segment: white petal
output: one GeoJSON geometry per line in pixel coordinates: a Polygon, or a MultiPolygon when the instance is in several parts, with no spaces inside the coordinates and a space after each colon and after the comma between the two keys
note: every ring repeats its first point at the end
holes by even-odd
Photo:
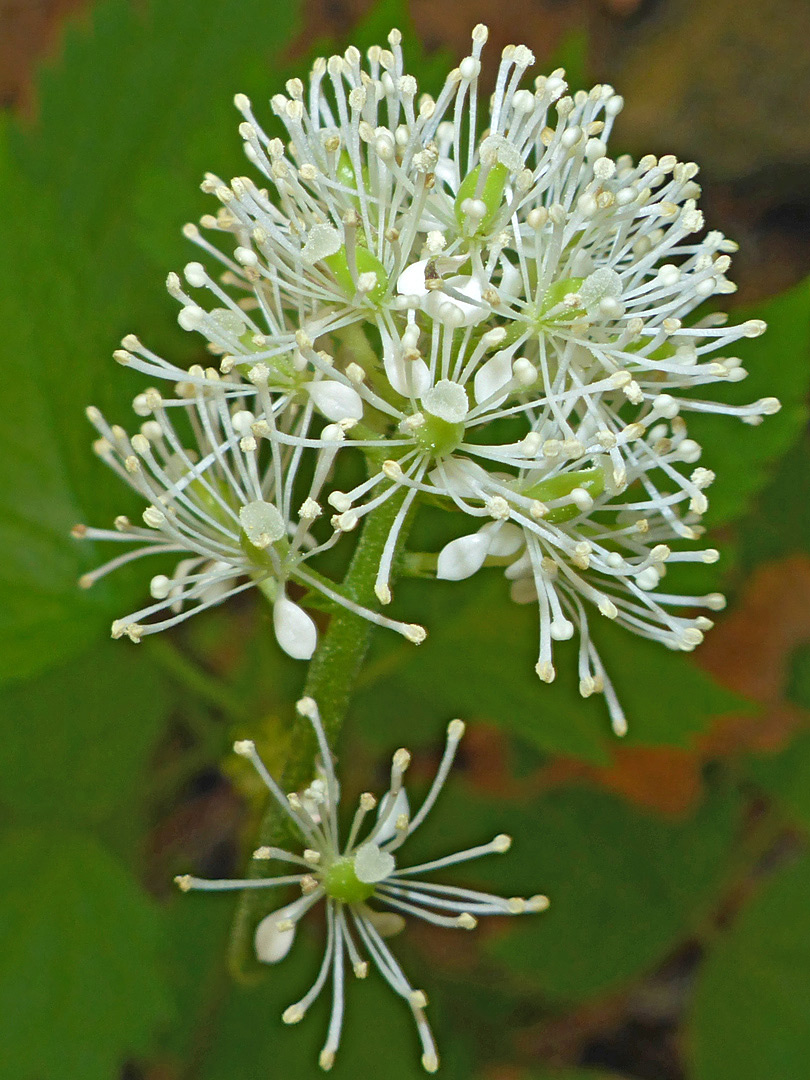
{"type": "Polygon", "coordinates": [[[395,858],[388,852],[382,851],[375,842],[369,842],[358,848],[354,856],[354,871],[359,881],[369,884],[380,882],[389,877],[395,868],[395,858]]]}
{"type": "Polygon", "coordinates": [[[403,930],[406,924],[404,918],[397,913],[388,911],[378,911],[368,908],[365,912],[365,916],[373,925],[381,937],[385,938],[394,936],[403,930]]]}
{"type": "Polygon", "coordinates": [[[444,290],[433,290],[428,293],[421,305],[424,311],[433,318],[443,322],[447,322],[454,326],[470,326],[478,323],[490,314],[489,304],[481,304],[482,292],[480,284],[476,278],[469,276],[455,276],[445,279],[445,286],[453,289],[454,292],[470,299],[471,303],[451,297],[444,290]]]}
{"type": "Polygon", "coordinates": [[[513,298],[519,296],[522,285],[522,277],[519,269],[515,266],[505,257],[501,256],[500,261],[502,272],[500,281],[498,284],[498,292],[502,299],[509,298],[513,298]]]}
{"type": "Polygon", "coordinates": [[[427,289],[425,283],[425,271],[428,260],[422,260],[407,267],[400,275],[397,281],[397,292],[401,295],[422,297],[427,295],[427,289]]]}
{"type": "Polygon", "coordinates": [[[397,818],[404,814],[406,817],[410,817],[409,802],[404,788],[401,788],[395,798],[393,807],[389,815],[388,808],[390,804],[390,792],[386,792],[379,804],[377,820],[385,817],[385,823],[376,836],[376,843],[381,846],[396,835],[396,824],[397,818]]]}
{"type": "MultiPolygon", "coordinates": [[[[512,379],[512,357],[506,350],[496,354],[482,365],[477,371],[474,378],[474,393],[477,404],[491,398],[510,383],[512,379]]],[[[499,398],[495,398],[489,403],[490,407],[494,408],[501,404],[505,398],[505,394],[499,398]]]]}
{"type": "Polygon", "coordinates": [[[445,545],[438,556],[437,577],[443,580],[460,580],[470,577],[482,567],[489,551],[490,537],[481,532],[458,538],[445,545]]]}
{"type": "Polygon", "coordinates": [[[487,481],[488,475],[482,468],[475,463],[466,459],[456,458],[448,458],[443,465],[444,478],[437,469],[432,470],[428,477],[435,487],[445,490],[459,498],[471,498],[480,496],[479,490],[482,483],[487,481]]]}
{"type": "Polygon", "coordinates": [[[518,604],[525,604],[534,603],[538,600],[538,596],[534,582],[531,578],[525,577],[514,581],[510,588],[510,597],[512,601],[518,604]]]}
{"type": "Polygon", "coordinates": [[[483,530],[487,532],[489,537],[489,554],[499,557],[508,557],[518,552],[525,543],[523,531],[519,526],[508,522],[503,524],[495,523],[491,526],[485,526],[483,530]]]}
{"type": "Polygon", "coordinates": [[[314,622],[302,608],[282,595],[275,603],[273,613],[275,634],[279,645],[287,654],[296,659],[310,659],[314,652],[317,642],[317,630],[314,622]]]}
{"type": "MultiPolygon", "coordinates": [[[[397,280],[397,291],[400,295],[421,297],[427,297],[428,291],[425,281],[427,265],[432,261],[436,271],[440,275],[462,267],[469,259],[469,253],[458,256],[436,256],[432,259],[425,259],[411,264],[402,272],[397,280]]],[[[469,280],[464,278],[452,278],[453,282],[459,281],[463,282],[469,280]]],[[[480,287],[476,298],[480,300],[480,287]]]]}
{"type": "Polygon", "coordinates": [[[431,384],[431,379],[429,367],[423,359],[406,360],[399,353],[398,347],[390,339],[385,343],[383,358],[385,372],[390,384],[395,391],[403,396],[408,397],[420,398],[429,388],[431,384]]]}
{"type": "Polygon", "coordinates": [[[311,397],[316,406],[325,418],[334,421],[349,419],[360,420],[363,415],[363,401],[357,391],[352,388],[334,380],[323,380],[308,384],[308,389],[311,397]]]}
{"type": "Polygon", "coordinates": [[[286,957],[292,945],[297,927],[283,930],[278,930],[278,923],[289,917],[289,909],[295,906],[291,904],[268,915],[257,926],[254,937],[254,945],[257,958],[264,963],[276,963],[286,957]]]}

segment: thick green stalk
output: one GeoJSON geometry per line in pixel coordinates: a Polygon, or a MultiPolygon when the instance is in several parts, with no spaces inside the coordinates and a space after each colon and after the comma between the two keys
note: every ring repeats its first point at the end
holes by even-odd
{"type": "MultiPolygon", "coordinates": [[[[335,747],[370,641],[373,624],[341,607],[333,615],[312,659],[303,693],[317,701],[330,746],[335,747]]],[[[374,583],[383,547],[405,492],[396,493],[368,516],[343,583],[342,592],[353,600],[367,607],[375,606],[374,583]]],[[[252,938],[257,922],[273,906],[273,900],[259,890],[246,890],[242,895],[236,912],[229,950],[229,965],[233,976],[241,981],[251,980],[261,970],[253,958],[252,938]]],[[[316,747],[315,739],[309,722],[297,716],[293,728],[289,755],[281,781],[284,792],[300,790],[312,779],[316,747]]],[[[275,802],[270,802],[260,826],[259,844],[278,845],[284,839],[286,822],[275,802]]],[[[404,542],[406,528],[399,539],[404,542]]]]}

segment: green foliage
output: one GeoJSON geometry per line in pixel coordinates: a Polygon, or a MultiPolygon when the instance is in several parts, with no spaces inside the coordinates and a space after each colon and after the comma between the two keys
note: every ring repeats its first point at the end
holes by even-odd
{"type": "Polygon", "coordinates": [[[567,1069],[561,1070],[556,1069],[526,1072],[520,1076],[518,1080],[623,1080],[617,1073],[577,1069],[567,1069]]]}
{"type": "Polygon", "coordinates": [[[753,759],[748,766],[749,773],[758,785],[771,795],[784,812],[806,830],[810,830],[810,733],[805,732],[795,739],[787,749],[780,754],[753,759]]]}
{"type": "Polygon", "coordinates": [[[110,641],[92,656],[85,655],[52,671],[49,678],[0,690],[0,713],[14,718],[0,741],[0,774],[3,778],[1,799],[19,818],[37,821],[68,819],[78,825],[96,826],[126,802],[136,804],[147,760],[166,718],[168,703],[161,673],[148,664],[148,658],[110,641]]]}
{"type": "Polygon", "coordinates": [[[4,243],[0,259],[0,314],[4,376],[0,399],[3,415],[15,418],[0,434],[0,545],[5,551],[0,579],[0,679],[22,678],[81,651],[139,594],[124,574],[84,596],[75,587],[79,574],[104,557],[68,538],[69,528],[79,520],[104,525],[131,506],[122,486],[90,452],[91,431],[83,414],[86,404],[96,404],[118,421],[140,384],[115,368],[110,356],[122,335],[133,328],[147,328],[150,338],[188,356],[189,339],[169,328],[175,312],[161,285],[168,255],[175,264],[189,255],[179,227],[198,209],[192,195],[205,167],[239,167],[237,116],[231,105],[235,81],[262,100],[276,90],[283,75],[271,59],[288,41],[297,18],[295,2],[278,9],[257,0],[242,0],[239,18],[216,3],[156,3],[144,10],[122,0],[108,0],[94,8],[92,33],[79,26],[70,31],[60,66],[42,74],[41,119],[34,129],[10,126],[0,154],[0,188],[5,212],[4,243]]]}
{"type": "MultiPolygon", "coordinates": [[[[91,33],[77,23],[67,35],[60,64],[44,71],[40,81],[41,119],[34,133],[18,136],[15,147],[27,177],[54,195],[63,224],[78,229],[83,239],[98,243],[113,234],[127,244],[133,224],[128,213],[137,185],[160,169],[172,170],[184,183],[199,181],[205,168],[221,168],[222,144],[235,150],[239,145],[232,101],[235,90],[255,91],[266,100],[279,84],[278,56],[290,41],[298,18],[298,4],[269,5],[258,0],[240,0],[238,12],[212,0],[174,3],[157,0],[136,7],[124,0],[108,0],[93,7],[91,33]]],[[[160,213],[163,224],[177,231],[189,212],[189,196],[194,187],[180,184],[160,213]]],[[[131,296],[126,300],[131,313],[141,312],[131,296]]],[[[157,281],[150,279],[146,288],[156,292],[157,281]]]]}
{"type": "Polygon", "coordinates": [[[763,490],[753,510],[739,524],[742,569],[747,571],[761,562],[774,560],[800,552],[810,552],[810,448],[810,438],[806,433],[777,465],[767,487],[763,490]]]}
{"type": "Polygon", "coordinates": [[[725,858],[737,826],[737,800],[721,793],[712,794],[690,820],[668,823],[631,808],[617,798],[589,790],[572,788],[552,792],[526,810],[522,806],[508,825],[515,838],[515,860],[520,862],[522,888],[529,868],[536,875],[534,888],[541,888],[552,900],[548,912],[534,919],[515,920],[506,936],[492,940],[491,953],[514,971],[529,978],[552,1000],[577,1000],[616,985],[648,969],[665,954],[714,901],[723,878],[725,858]]]}
{"type": "Polygon", "coordinates": [[[591,82],[588,72],[588,36],[584,28],[580,27],[566,33],[555,48],[553,53],[545,67],[550,71],[558,66],[564,67],[569,88],[572,93],[582,89],[590,89],[591,82]]]}
{"type": "Polygon", "coordinates": [[[787,696],[789,700],[806,710],[810,710],[810,644],[806,643],[795,650],[791,658],[787,689],[787,696]]]}
{"type": "Polygon", "coordinates": [[[155,1027],[169,1016],[169,1003],[160,964],[161,922],[158,912],[119,863],[93,841],[78,834],[51,827],[46,831],[24,830],[9,832],[0,844],[0,1013],[3,1019],[3,1077],[12,1080],[110,1080],[126,1054],[146,1051],[155,1027]]]}
{"type": "Polygon", "coordinates": [[[165,959],[174,1009],[173,1023],[158,1034],[158,1051],[161,1059],[176,1062],[182,1067],[197,1060],[204,1051],[211,1033],[210,1028],[216,1005],[229,990],[223,959],[232,916],[229,902],[190,903],[184,895],[176,894],[164,911],[166,947],[165,959]]]}
{"type": "Polygon", "coordinates": [[[763,886],[760,894],[744,909],[707,958],[699,982],[692,1012],[690,1045],[694,1080],[760,1080],[764,1077],[800,1077],[805,1074],[810,1053],[810,1026],[807,1019],[807,1004],[810,993],[810,924],[807,917],[807,899],[810,888],[810,861],[806,858],[763,886]]]}
{"type": "Polygon", "coordinates": [[[750,374],[743,382],[719,389],[712,396],[731,403],[746,403],[768,396],[777,396],[783,407],[777,415],[765,418],[761,425],[730,431],[732,421],[705,415],[687,415],[690,433],[705,449],[700,463],[718,474],[709,492],[710,508],[705,520],[710,527],[724,524],[740,516],[750,505],[752,499],[767,482],[773,463],[791,447],[801,433],[808,416],[806,401],[810,380],[810,281],[806,280],[794,288],[754,307],[734,313],[735,319],[755,318],[768,322],[768,332],[762,338],[739,341],[734,347],[750,374]]]}

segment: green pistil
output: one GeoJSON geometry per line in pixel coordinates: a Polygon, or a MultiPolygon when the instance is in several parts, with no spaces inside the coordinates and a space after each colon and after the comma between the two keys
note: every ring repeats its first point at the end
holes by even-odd
{"type": "Polygon", "coordinates": [[[327,897],[345,903],[361,903],[368,899],[374,894],[376,884],[361,882],[357,876],[354,866],[354,860],[349,857],[340,857],[322,872],[321,878],[327,897]]]}
{"type": "Polygon", "coordinates": [[[256,335],[252,329],[248,328],[239,336],[239,341],[247,350],[257,352],[266,347],[266,345],[259,345],[253,340],[256,335]]]}
{"type": "MultiPolygon", "coordinates": [[[[575,488],[582,488],[594,499],[603,493],[605,488],[604,472],[599,466],[591,469],[581,470],[560,475],[541,481],[522,491],[524,496],[544,503],[569,496],[575,488]]],[[[543,519],[546,523],[557,524],[570,520],[581,512],[575,503],[563,506],[552,508],[543,519]]]]}
{"type": "MultiPolygon", "coordinates": [[[[247,558],[259,571],[274,571],[275,567],[268,548],[258,548],[250,540],[243,529],[240,529],[240,545],[247,558]]],[[[289,543],[285,537],[270,545],[280,555],[282,562],[289,549],[289,543]]]]}
{"type": "Polygon", "coordinates": [[[434,458],[442,458],[453,452],[458,446],[463,438],[465,428],[463,423],[453,423],[427,413],[423,413],[424,423],[413,429],[413,437],[420,446],[434,458]]]}
{"type": "MultiPolygon", "coordinates": [[[[347,188],[355,192],[359,191],[356,171],[347,150],[343,150],[340,155],[336,170],[336,180],[347,188]]],[[[368,191],[369,187],[369,180],[368,167],[364,164],[361,168],[361,176],[363,183],[363,190],[368,191]]],[[[358,194],[350,197],[358,209],[362,203],[358,194]]],[[[374,203],[370,201],[372,208],[374,203]]]]}
{"type": "MultiPolygon", "coordinates": [[[[357,245],[354,254],[355,266],[357,277],[365,273],[374,273],[377,284],[365,295],[373,302],[377,302],[383,298],[388,288],[388,277],[382,263],[367,248],[357,245]]],[[[332,255],[326,256],[323,260],[332,272],[339,285],[349,297],[353,297],[357,290],[356,280],[350,269],[345,246],[332,255]]]]}
{"type": "MultiPolygon", "coordinates": [[[[265,364],[272,373],[274,383],[281,383],[294,384],[298,375],[294,366],[291,354],[287,354],[260,361],[265,364]]],[[[255,335],[248,328],[239,338],[239,342],[247,351],[257,353],[267,350],[267,342],[258,345],[253,339],[255,335]]],[[[245,377],[253,366],[253,360],[243,358],[236,366],[237,370],[245,377]]]]}
{"type": "MultiPolygon", "coordinates": [[[[584,280],[581,276],[566,279],[562,279],[552,284],[545,294],[538,313],[540,321],[544,320],[547,313],[564,301],[567,296],[578,292],[584,280]]],[[[573,309],[564,313],[566,318],[583,313],[582,309],[573,309]]],[[[564,316],[559,314],[552,317],[552,321],[564,316]]]]}
{"type": "Polygon", "coordinates": [[[461,182],[454,204],[455,214],[460,226],[464,229],[469,217],[462,209],[463,203],[468,199],[479,199],[486,205],[486,215],[476,224],[475,233],[488,229],[493,223],[502,205],[509,172],[506,166],[499,162],[490,167],[482,183],[480,182],[482,166],[478,164],[461,182]]]}

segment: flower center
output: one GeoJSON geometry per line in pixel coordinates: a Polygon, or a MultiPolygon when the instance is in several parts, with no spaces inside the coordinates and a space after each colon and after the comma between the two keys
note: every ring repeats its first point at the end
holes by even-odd
{"type": "MultiPolygon", "coordinates": [[[[575,471],[563,474],[538,482],[523,490],[522,494],[530,498],[545,502],[556,500],[569,496],[577,489],[582,489],[594,499],[603,493],[605,488],[605,476],[602,467],[575,471]]],[[[543,520],[551,524],[556,524],[570,520],[580,514],[580,508],[574,501],[569,504],[551,508],[543,520]]]]}
{"type": "Polygon", "coordinates": [[[490,228],[501,208],[510,171],[502,163],[494,163],[482,173],[482,165],[477,166],[461,181],[455,201],[455,212],[459,224],[473,234],[490,228]]]}
{"type": "Polygon", "coordinates": [[[558,311],[559,304],[563,304],[568,296],[578,294],[584,279],[578,276],[559,280],[551,284],[544,297],[540,308],[538,321],[542,323],[547,320],[554,321],[564,318],[569,318],[584,312],[581,307],[558,311]]]}
{"type": "Polygon", "coordinates": [[[354,248],[353,256],[354,268],[350,266],[349,256],[345,245],[333,254],[326,256],[323,260],[332,272],[341,288],[350,299],[359,291],[367,295],[371,301],[376,303],[384,297],[388,287],[388,278],[384,267],[377,257],[365,247],[358,244],[354,248]]]}
{"type": "Polygon", "coordinates": [[[417,443],[435,458],[446,456],[455,450],[463,438],[469,406],[466,390],[463,385],[442,378],[422,396],[423,411],[419,425],[413,428],[414,437],[417,443]]]}
{"type": "Polygon", "coordinates": [[[363,882],[358,878],[353,857],[344,856],[338,859],[325,869],[322,874],[322,881],[326,894],[332,899],[347,903],[360,903],[370,898],[375,890],[375,882],[363,882]]]}

